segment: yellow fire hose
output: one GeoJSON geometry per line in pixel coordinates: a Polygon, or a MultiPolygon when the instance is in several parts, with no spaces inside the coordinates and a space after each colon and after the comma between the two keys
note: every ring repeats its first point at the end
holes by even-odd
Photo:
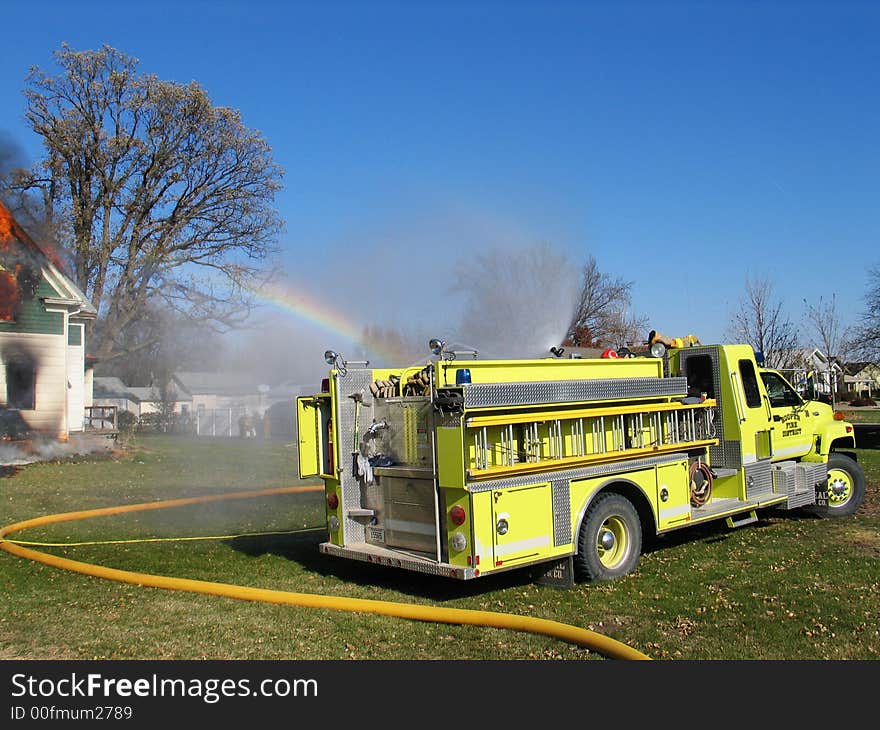
{"type": "Polygon", "coordinates": [[[169,508],[216,501],[323,490],[323,486],[297,486],[152,502],[47,515],[12,524],[0,529],[0,548],[11,554],[58,568],[96,577],[137,585],[277,604],[386,615],[418,621],[491,627],[545,635],[588,648],[612,659],[646,660],[651,658],[625,644],[595,632],[555,621],[512,614],[489,612],[470,609],[441,608],[375,600],[280,591],[128,571],[72,560],[24,547],[3,538],[21,530],[56,523],[134,512],[169,508]]]}

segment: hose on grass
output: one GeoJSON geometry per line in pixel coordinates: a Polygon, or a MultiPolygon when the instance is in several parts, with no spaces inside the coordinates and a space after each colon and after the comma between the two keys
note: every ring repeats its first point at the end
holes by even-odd
{"type": "Polygon", "coordinates": [[[73,560],[32,549],[5,538],[9,535],[30,528],[69,521],[227,500],[323,490],[323,486],[296,486],[142,503],[47,515],[22,521],[0,528],[0,548],[16,556],[77,573],[130,584],[274,604],[384,615],[412,620],[448,624],[482,626],[544,635],[587,648],[611,659],[646,660],[651,658],[624,643],[592,631],[551,620],[513,614],[429,606],[376,600],[282,591],[129,571],[73,560]]]}

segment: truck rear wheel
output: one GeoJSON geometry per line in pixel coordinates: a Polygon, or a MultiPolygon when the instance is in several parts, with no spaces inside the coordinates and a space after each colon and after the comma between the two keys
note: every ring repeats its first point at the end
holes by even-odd
{"type": "Polygon", "coordinates": [[[856,512],[864,499],[866,488],[865,477],[859,464],[853,459],[841,453],[830,453],[828,463],[828,481],[827,485],[828,495],[828,507],[816,507],[815,511],[822,516],[828,517],[835,516],[849,516],[856,512]]]}
{"type": "Polygon", "coordinates": [[[636,509],[628,499],[616,493],[606,493],[597,497],[587,510],[581,526],[578,538],[578,553],[574,560],[579,576],[589,581],[605,581],[615,579],[633,571],[639,564],[642,542],[641,524],[636,509]]]}

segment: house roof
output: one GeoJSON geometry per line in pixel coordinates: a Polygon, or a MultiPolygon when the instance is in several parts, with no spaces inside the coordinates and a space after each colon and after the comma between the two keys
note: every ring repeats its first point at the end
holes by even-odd
{"type": "Polygon", "coordinates": [[[75,314],[87,318],[97,317],[97,311],[88,298],[63,271],[63,266],[59,258],[49,249],[38,245],[17,222],[4,204],[0,200],[0,259],[6,259],[7,266],[0,260],[0,271],[4,271],[8,281],[7,288],[11,287],[9,296],[20,297],[28,295],[25,289],[18,285],[22,269],[34,272],[38,269],[47,282],[54,288],[59,297],[44,297],[45,303],[72,308],[76,310],[75,314]]]}
{"type": "Polygon", "coordinates": [[[845,374],[852,375],[856,375],[867,369],[872,367],[877,368],[878,366],[871,362],[853,362],[851,363],[847,363],[843,366],[845,374]]]}
{"type": "MultiPolygon", "coordinates": [[[[154,387],[126,386],[120,378],[109,376],[96,376],[93,381],[93,392],[96,397],[105,398],[125,398],[137,402],[157,402],[161,400],[160,391],[154,387]]],[[[178,393],[172,398],[176,401],[187,400],[178,393]]]]}
{"type": "Polygon", "coordinates": [[[125,398],[138,401],[141,400],[132,391],[134,390],[125,385],[120,378],[108,376],[95,376],[93,382],[93,390],[94,396],[106,398],[125,398]]]}
{"type": "Polygon", "coordinates": [[[174,373],[173,377],[179,386],[192,395],[247,395],[262,392],[268,392],[269,388],[250,373],[242,372],[231,372],[219,373],[196,371],[182,371],[174,373]]]}
{"type": "Polygon", "coordinates": [[[157,390],[152,387],[143,387],[133,386],[128,388],[128,391],[142,402],[157,401],[161,400],[157,390]]]}

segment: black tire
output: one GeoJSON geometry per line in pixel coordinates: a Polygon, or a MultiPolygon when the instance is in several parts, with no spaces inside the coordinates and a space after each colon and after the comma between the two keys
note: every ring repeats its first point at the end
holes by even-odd
{"type": "Polygon", "coordinates": [[[634,571],[640,561],[642,542],[642,527],[637,511],[628,499],[616,493],[606,493],[598,496],[588,508],[584,516],[578,537],[578,551],[575,557],[575,564],[578,576],[582,579],[593,582],[613,580],[634,571]]]}
{"type": "Polygon", "coordinates": [[[864,499],[866,490],[866,481],[860,465],[852,458],[842,453],[830,453],[828,463],[828,507],[815,506],[812,511],[823,517],[838,517],[849,516],[855,513],[861,505],[864,499]]]}

